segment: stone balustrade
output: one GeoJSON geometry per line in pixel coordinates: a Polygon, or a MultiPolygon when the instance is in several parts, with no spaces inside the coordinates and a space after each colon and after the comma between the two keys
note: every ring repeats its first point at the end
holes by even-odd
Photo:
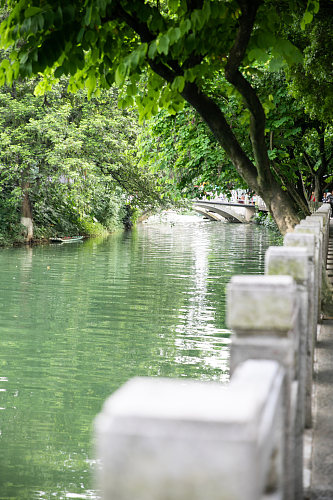
{"type": "Polygon", "coordinates": [[[329,205],[322,205],[312,216],[308,217],[285,236],[283,247],[269,247],[265,261],[265,275],[234,276],[228,285],[227,300],[227,322],[233,333],[230,368],[231,374],[230,383],[225,385],[214,382],[201,382],[185,379],[135,378],[126,383],[107,400],[95,423],[97,455],[100,463],[98,482],[104,500],[295,500],[303,499],[303,431],[312,424],[311,407],[313,356],[320,310],[323,264],[326,260],[329,232],[329,205]]]}

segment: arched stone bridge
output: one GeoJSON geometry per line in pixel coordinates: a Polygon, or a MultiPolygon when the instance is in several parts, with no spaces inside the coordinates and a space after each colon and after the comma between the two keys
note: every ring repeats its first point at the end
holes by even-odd
{"type": "Polygon", "coordinates": [[[238,223],[248,223],[254,215],[257,209],[267,212],[267,209],[265,205],[256,206],[252,204],[237,203],[218,200],[195,200],[192,205],[194,210],[212,220],[220,221],[224,219],[229,222],[238,223]]]}

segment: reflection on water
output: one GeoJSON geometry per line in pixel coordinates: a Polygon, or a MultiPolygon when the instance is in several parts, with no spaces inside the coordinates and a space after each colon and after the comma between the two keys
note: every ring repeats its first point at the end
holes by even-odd
{"type": "Polygon", "coordinates": [[[116,234],[105,240],[43,247],[0,250],[1,287],[0,292],[1,363],[0,378],[0,499],[30,499],[95,498],[91,477],[93,458],[91,447],[91,425],[105,398],[130,377],[137,375],[189,377],[224,381],[228,379],[229,334],[224,321],[225,286],[233,274],[263,272],[265,249],[277,241],[271,233],[260,227],[205,222],[198,217],[186,216],[161,220],[152,219],[131,232],[116,234]]]}

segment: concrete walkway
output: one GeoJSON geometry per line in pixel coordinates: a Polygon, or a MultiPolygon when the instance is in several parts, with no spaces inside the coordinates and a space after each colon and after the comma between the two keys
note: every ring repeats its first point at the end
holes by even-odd
{"type": "MultiPolygon", "coordinates": [[[[308,498],[312,500],[333,500],[333,313],[329,311],[323,319],[319,327],[317,344],[315,349],[314,382],[314,394],[312,443],[311,472],[311,478],[310,489],[308,498]]],[[[330,234],[330,238],[327,263],[327,270],[330,282],[333,283],[333,223],[331,218],[330,234]]]]}

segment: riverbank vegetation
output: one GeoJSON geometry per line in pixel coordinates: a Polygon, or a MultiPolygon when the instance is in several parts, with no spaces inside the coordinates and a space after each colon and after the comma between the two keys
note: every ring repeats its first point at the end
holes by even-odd
{"type": "Polygon", "coordinates": [[[117,88],[103,91],[99,97],[88,100],[86,91],[82,90],[74,94],[66,92],[68,81],[64,78],[42,96],[34,96],[34,90],[38,81],[28,80],[0,88],[0,125],[1,129],[0,170],[0,216],[1,220],[0,244],[27,240],[27,229],[21,223],[23,217],[31,221],[31,239],[38,240],[61,235],[97,235],[129,224],[128,215],[134,220],[136,210],[154,206],[160,202],[159,195],[154,186],[153,176],[138,165],[136,143],[139,127],[135,111],[119,110],[117,103],[117,88]]]}
{"type": "MultiPolygon", "coordinates": [[[[281,232],[289,231],[308,211],[309,194],[313,191],[317,202],[333,184],[332,69],[330,55],[332,51],[331,2],[326,0],[305,2],[239,1],[186,0],[70,2],[57,1],[41,6],[39,2],[10,0],[2,3],[0,38],[3,50],[0,68],[1,143],[0,162],[0,194],[1,235],[21,235],[20,217],[34,222],[35,235],[41,238],[56,233],[88,233],[111,228],[130,220],[138,207],[151,207],[197,195],[203,183],[206,191],[226,192],[233,187],[248,189],[262,197],[281,232]]],[[[26,224],[26,233],[32,229],[26,224]]]]}

